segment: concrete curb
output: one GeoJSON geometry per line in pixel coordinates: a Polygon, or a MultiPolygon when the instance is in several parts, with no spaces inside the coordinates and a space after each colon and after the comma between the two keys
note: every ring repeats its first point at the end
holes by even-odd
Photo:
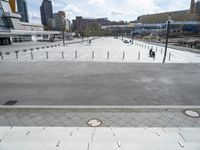
{"type": "Polygon", "coordinates": [[[66,105],[65,106],[59,105],[22,105],[8,106],[0,105],[0,109],[49,109],[47,108],[52,109],[200,109],[200,105],[195,106],[191,105],[175,106],[166,105],[156,106],[157,105],[145,106],[146,105],[142,106],[140,105],[138,106],[113,106],[115,105],[111,106],[105,105],[100,106],[90,105],[78,105],[74,106],[66,105]]]}

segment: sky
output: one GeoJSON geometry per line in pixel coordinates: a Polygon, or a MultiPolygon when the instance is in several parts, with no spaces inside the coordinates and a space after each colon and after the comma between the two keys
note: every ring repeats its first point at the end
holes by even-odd
{"type": "MultiPolygon", "coordinates": [[[[132,21],[136,20],[138,16],[146,14],[158,13],[159,12],[171,11],[189,9],[191,0],[52,0],[53,7],[53,11],[54,13],[59,11],[60,10],[65,11],[69,20],[71,20],[75,18],[75,16],[81,16],[89,18],[108,18],[109,20],[116,21],[122,20],[127,21],[132,21]]],[[[42,2],[42,0],[27,0],[28,4],[29,20],[33,23],[41,23],[40,14],[40,6],[42,2]]]]}

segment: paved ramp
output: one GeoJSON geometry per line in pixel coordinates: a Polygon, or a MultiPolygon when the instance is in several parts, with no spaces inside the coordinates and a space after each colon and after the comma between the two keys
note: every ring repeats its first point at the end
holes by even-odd
{"type": "Polygon", "coordinates": [[[0,149],[3,150],[54,150],[62,149],[73,150],[115,150],[119,149],[124,150],[150,150],[148,149],[157,150],[173,150],[177,149],[192,150],[196,150],[200,149],[200,129],[196,128],[145,128],[62,128],[54,127],[50,128],[40,127],[35,128],[33,127],[11,127],[13,128],[5,127],[0,127],[0,149]]]}

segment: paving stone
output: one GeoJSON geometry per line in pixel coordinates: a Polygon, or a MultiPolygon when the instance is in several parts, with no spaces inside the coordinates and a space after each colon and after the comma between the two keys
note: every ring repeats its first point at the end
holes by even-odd
{"type": "Polygon", "coordinates": [[[66,114],[62,113],[59,113],[58,111],[56,112],[51,113],[52,116],[56,118],[58,118],[66,114]]]}
{"type": "Polygon", "coordinates": [[[99,113],[91,113],[88,115],[92,118],[97,118],[102,115],[99,113]]]}
{"type": "Polygon", "coordinates": [[[26,110],[24,111],[20,109],[19,111],[15,110],[4,110],[4,112],[1,108],[0,122],[0,126],[59,126],[84,127],[88,127],[87,123],[89,120],[94,118],[102,120],[102,127],[146,127],[144,126],[151,127],[179,127],[177,126],[184,127],[200,127],[200,118],[191,118],[184,115],[181,111],[177,112],[177,110],[168,112],[163,111],[163,112],[159,111],[149,112],[142,112],[127,112],[129,113],[121,112],[66,112],[63,108],[63,110],[52,109],[26,110]]]}
{"type": "Polygon", "coordinates": [[[6,119],[5,116],[0,116],[0,120],[6,119]]]}
{"type": "Polygon", "coordinates": [[[113,122],[111,120],[107,119],[102,119],[102,121],[106,127],[109,127],[113,125],[113,122]]]}
{"type": "Polygon", "coordinates": [[[113,117],[112,116],[113,114],[112,113],[108,113],[104,112],[106,113],[101,113],[101,115],[107,118],[113,117]]]}
{"type": "Polygon", "coordinates": [[[143,123],[140,122],[137,126],[136,124],[136,127],[151,127],[147,124],[143,123]]]}
{"type": "Polygon", "coordinates": [[[50,121],[54,120],[55,118],[53,116],[49,115],[44,115],[46,116],[42,116],[45,120],[49,122],[50,121]]]}
{"type": "Polygon", "coordinates": [[[15,126],[17,124],[22,124],[20,120],[16,119],[12,119],[8,120],[8,121],[11,126],[15,126]]]}
{"type": "Polygon", "coordinates": [[[10,126],[10,125],[7,119],[3,118],[5,119],[0,119],[0,126],[7,126],[5,125],[9,126],[10,126]]]}
{"type": "Polygon", "coordinates": [[[24,126],[37,126],[37,124],[30,119],[29,120],[27,119],[28,120],[23,120],[22,123],[24,126]]]}
{"type": "Polygon", "coordinates": [[[133,119],[128,122],[130,123],[134,126],[132,127],[138,127],[139,124],[141,124],[141,122],[133,119]]]}
{"type": "Polygon", "coordinates": [[[176,126],[177,126],[183,122],[185,120],[182,118],[177,118],[176,117],[172,118],[169,122],[170,123],[176,126]]]}
{"type": "Polygon", "coordinates": [[[44,119],[40,116],[36,116],[32,118],[31,119],[35,122],[42,122],[44,119]]]}
{"type": "MultiPolygon", "coordinates": [[[[77,115],[76,113],[65,113],[65,115],[69,118],[71,118],[77,115]]],[[[85,114],[84,112],[83,114],[85,114]]]]}
{"type": "MultiPolygon", "coordinates": [[[[76,115],[82,118],[87,117],[89,116],[90,118],[89,114],[87,113],[77,113],[76,115]]],[[[66,112],[66,116],[69,116],[67,114],[66,112]]],[[[73,114],[72,116],[74,116],[73,114]]]]}
{"type": "Polygon", "coordinates": [[[171,120],[169,119],[165,118],[161,118],[159,119],[152,125],[157,124],[163,126],[164,126],[171,120]]]}
{"type": "Polygon", "coordinates": [[[56,119],[55,119],[49,122],[50,126],[60,126],[58,125],[62,126],[66,126],[58,120],[56,119]]]}

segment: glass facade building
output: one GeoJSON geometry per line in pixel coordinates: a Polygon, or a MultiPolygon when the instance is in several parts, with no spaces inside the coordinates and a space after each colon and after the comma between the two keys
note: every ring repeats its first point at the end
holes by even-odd
{"type": "Polygon", "coordinates": [[[24,22],[29,22],[28,11],[27,5],[27,1],[25,0],[16,0],[17,2],[17,6],[18,12],[21,16],[21,21],[24,22]]]}
{"type": "Polygon", "coordinates": [[[3,5],[5,5],[3,0],[2,2],[1,0],[0,5],[0,28],[8,28],[8,23],[4,15],[4,12],[3,5]]]}

